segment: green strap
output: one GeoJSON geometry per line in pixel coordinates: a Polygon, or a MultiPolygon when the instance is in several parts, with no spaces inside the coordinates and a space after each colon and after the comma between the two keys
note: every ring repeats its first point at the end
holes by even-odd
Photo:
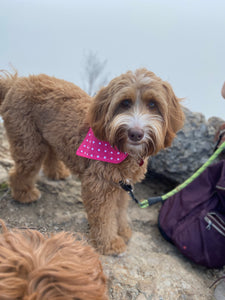
{"type": "MultiPolygon", "coordinates": [[[[168,198],[172,196],[184,188],[195,179],[212,163],[225,148],[225,142],[223,142],[220,146],[206,162],[190,177],[171,191],[164,195],[160,197],[160,200],[158,201],[157,202],[161,201],[165,201],[168,198]]],[[[146,200],[141,201],[140,206],[141,208],[145,208],[149,206],[149,202],[151,202],[151,198],[147,199],[149,200],[144,199],[146,200]]],[[[153,200],[152,204],[155,203],[156,201],[153,200]]]]}

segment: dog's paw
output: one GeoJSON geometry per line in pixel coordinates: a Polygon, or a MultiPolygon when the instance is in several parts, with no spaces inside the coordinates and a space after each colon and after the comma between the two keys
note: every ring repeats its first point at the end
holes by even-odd
{"type": "Polygon", "coordinates": [[[110,244],[103,249],[102,254],[107,255],[118,255],[125,252],[126,250],[126,245],[124,241],[121,237],[117,236],[117,237],[112,240],[111,240],[110,244]]]}
{"type": "Polygon", "coordinates": [[[41,194],[39,190],[36,188],[34,188],[28,191],[13,191],[12,193],[12,197],[17,201],[21,203],[30,203],[36,201],[41,198],[41,194]]]}
{"type": "Polygon", "coordinates": [[[127,227],[122,229],[118,231],[118,235],[122,237],[124,240],[126,244],[130,239],[132,235],[132,231],[130,227],[128,225],[127,227]]]}
{"type": "Polygon", "coordinates": [[[65,168],[63,168],[56,171],[50,170],[48,170],[44,169],[44,173],[47,178],[51,180],[63,180],[69,177],[71,174],[69,170],[65,168]]]}

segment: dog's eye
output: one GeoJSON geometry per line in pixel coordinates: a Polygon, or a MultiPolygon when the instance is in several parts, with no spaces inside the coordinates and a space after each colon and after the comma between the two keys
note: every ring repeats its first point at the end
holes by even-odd
{"type": "Polygon", "coordinates": [[[121,107],[126,108],[130,108],[132,104],[132,100],[130,99],[125,99],[121,102],[120,106],[121,104],[121,107]]]}
{"type": "Polygon", "coordinates": [[[149,110],[150,109],[155,109],[157,106],[156,102],[152,100],[148,103],[149,110]]]}

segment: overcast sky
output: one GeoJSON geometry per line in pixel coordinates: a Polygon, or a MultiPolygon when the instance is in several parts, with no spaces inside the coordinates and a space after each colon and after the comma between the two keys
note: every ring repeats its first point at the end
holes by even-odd
{"type": "Polygon", "coordinates": [[[100,60],[107,60],[105,71],[110,79],[128,70],[134,70],[140,67],[145,67],[171,83],[177,96],[186,98],[183,104],[193,111],[202,112],[206,117],[217,116],[225,119],[225,101],[221,96],[222,85],[225,80],[225,0],[219,0],[60,0],[0,0],[0,69],[10,69],[10,63],[17,69],[20,75],[44,73],[71,81],[83,88],[83,79],[84,53],[90,51],[96,52],[100,60]]]}

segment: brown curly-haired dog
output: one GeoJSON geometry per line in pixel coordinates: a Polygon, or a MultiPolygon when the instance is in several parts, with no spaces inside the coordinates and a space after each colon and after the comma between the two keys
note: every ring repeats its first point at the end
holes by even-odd
{"type": "Polygon", "coordinates": [[[37,231],[28,229],[24,230],[15,229],[9,232],[1,219],[0,222],[3,228],[3,232],[0,236],[0,299],[3,300],[54,300],[58,299],[63,300],[107,300],[106,291],[107,291],[106,282],[106,278],[103,273],[101,264],[98,256],[94,249],[88,245],[83,241],[79,241],[70,233],[62,232],[54,234],[50,236],[44,235],[37,231]]]}
{"type": "Polygon", "coordinates": [[[71,83],[44,75],[21,77],[4,74],[0,79],[0,93],[1,111],[8,137],[12,156],[16,164],[10,175],[10,183],[14,199],[23,203],[35,201],[40,197],[40,193],[35,186],[36,177],[42,165],[45,174],[51,179],[62,179],[70,174],[65,166],[73,173],[79,175],[82,183],[82,196],[90,227],[90,238],[100,252],[106,254],[118,254],[125,251],[127,242],[131,236],[131,230],[128,224],[126,213],[128,202],[128,194],[121,187],[119,182],[134,184],[143,179],[146,171],[148,157],[157,153],[160,149],[170,146],[177,131],[182,127],[184,118],[179,99],[175,95],[169,83],[163,81],[153,73],[144,69],[138,69],[134,73],[130,71],[114,79],[105,87],[100,90],[94,98],[87,95],[83,90],[71,83]],[[76,155],[77,150],[85,138],[90,127],[100,144],[108,142],[117,151],[123,152],[125,158],[117,164],[87,158],[76,155]]]}

